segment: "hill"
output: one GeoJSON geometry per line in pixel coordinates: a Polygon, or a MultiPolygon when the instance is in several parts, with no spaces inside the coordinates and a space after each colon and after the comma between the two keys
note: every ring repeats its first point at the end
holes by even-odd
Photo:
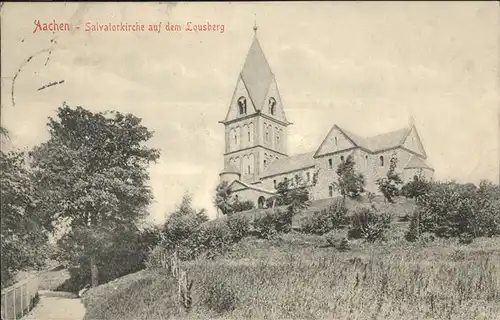
{"type": "Polygon", "coordinates": [[[217,318],[222,319],[390,319],[496,319],[500,314],[500,243],[494,239],[479,239],[467,246],[458,245],[451,241],[438,240],[428,244],[398,241],[370,244],[353,241],[349,252],[341,252],[331,247],[326,247],[322,236],[310,236],[293,232],[279,236],[273,240],[263,240],[250,237],[233,246],[232,250],[213,260],[200,259],[182,263],[182,267],[187,270],[194,283],[192,291],[193,307],[187,315],[178,307],[176,295],[178,284],[163,270],[144,270],[118,279],[90,290],[84,298],[87,309],[86,320],[193,319],[217,318]]]}

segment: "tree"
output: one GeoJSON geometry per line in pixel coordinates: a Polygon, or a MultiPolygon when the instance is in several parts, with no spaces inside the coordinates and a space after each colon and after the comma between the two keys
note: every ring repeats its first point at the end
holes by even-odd
{"type": "Polygon", "coordinates": [[[407,198],[412,198],[418,201],[420,198],[429,192],[431,187],[431,183],[426,179],[424,175],[420,173],[419,175],[415,176],[413,180],[405,184],[401,189],[401,194],[407,198]]]}
{"type": "Polygon", "coordinates": [[[47,256],[46,246],[48,233],[53,230],[50,216],[40,209],[42,205],[39,194],[41,190],[37,188],[31,169],[26,165],[24,153],[15,151],[7,153],[0,151],[0,169],[2,173],[0,179],[1,195],[0,208],[1,216],[1,287],[8,286],[15,272],[28,268],[36,268],[43,265],[47,256]]]}
{"type": "MultiPolygon", "coordinates": [[[[276,190],[276,194],[268,199],[267,203],[269,207],[273,208],[277,206],[287,206],[287,210],[289,210],[293,214],[302,210],[306,208],[310,204],[309,197],[310,192],[309,187],[304,181],[300,175],[296,175],[294,178],[294,182],[286,178],[277,185],[276,190]]],[[[313,180],[313,185],[315,184],[315,180],[313,180]]]]}
{"type": "Polygon", "coordinates": [[[162,244],[167,250],[171,251],[178,250],[181,258],[191,258],[195,254],[196,248],[193,248],[196,244],[193,238],[202,224],[208,221],[205,209],[199,210],[194,209],[192,205],[192,198],[190,194],[185,194],[175,211],[170,214],[163,227],[163,239],[162,244]]]}
{"type": "Polygon", "coordinates": [[[50,191],[50,202],[53,206],[54,218],[66,218],[70,220],[71,233],[74,239],[71,246],[81,248],[77,254],[89,256],[92,286],[98,285],[97,251],[101,243],[112,238],[110,234],[123,228],[132,227],[146,215],[146,209],[152,199],[152,193],[147,183],[149,179],[147,168],[150,162],[156,161],[159,157],[159,151],[144,145],[154,134],[141,124],[141,119],[131,114],[122,114],[118,112],[93,113],[81,107],[73,109],[64,103],[57,111],[57,119],[49,118],[48,124],[50,137],[48,141],[35,148],[33,152],[34,164],[37,169],[37,179],[50,191]]]}
{"type": "Polygon", "coordinates": [[[228,181],[221,181],[217,186],[215,191],[215,195],[213,200],[214,204],[219,211],[224,215],[228,215],[228,214],[232,213],[233,209],[231,204],[232,202],[232,196],[228,181]]]}
{"type": "Polygon", "coordinates": [[[390,166],[388,171],[386,177],[379,178],[376,182],[379,189],[389,203],[394,203],[393,198],[394,197],[399,195],[400,188],[403,182],[400,176],[395,172],[397,165],[398,161],[397,156],[393,155],[390,161],[390,166]]]}
{"type": "Polygon", "coordinates": [[[349,155],[346,159],[339,164],[336,171],[337,177],[337,181],[332,184],[335,189],[339,190],[343,198],[344,203],[347,196],[353,199],[357,199],[364,190],[365,182],[365,176],[361,173],[357,173],[355,167],[355,162],[353,156],[349,155]]]}

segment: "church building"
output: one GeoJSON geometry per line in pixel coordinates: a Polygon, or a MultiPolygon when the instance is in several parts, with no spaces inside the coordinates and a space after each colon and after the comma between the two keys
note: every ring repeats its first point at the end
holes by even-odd
{"type": "Polygon", "coordinates": [[[228,181],[232,192],[241,200],[250,200],[260,207],[264,206],[266,199],[274,195],[279,182],[288,179],[292,188],[296,180],[311,186],[311,199],[322,199],[339,195],[332,185],[336,178],[336,169],[340,162],[345,160],[348,155],[352,155],[356,164],[356,171],[364,174],[366,181],[365,190],[379,194],[376,183],[377,178],[387,175],[391,158],[396,157],[398,161],[396,170],[406,182],[423,175],[428,179],[432,178],[434,170],[426,162],[427,155],[416,128],[412,120],[405,128],[369,137],[361,137],[334,124],[320,145],[310,152],[296,155],[289,155],[287,147],[288,126],[293,125],[287,119],[276,80],[255,33],[254,37],[236,85],[225,119],[221,122],[225,128],[224,170],[220,174],[221,181],[228,181]],[[317,180],[313,185],[313,178],[316,173],[317,180]]]}

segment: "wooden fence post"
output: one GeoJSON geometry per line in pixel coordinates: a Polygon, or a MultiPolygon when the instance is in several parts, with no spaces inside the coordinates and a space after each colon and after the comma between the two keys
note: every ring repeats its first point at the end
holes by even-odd
{"type": "Polygon", "coordinates": [[[179,266],[178,256],[177,251],[175,251],[172,258],[172,275],[175,279],[178,276],[179,266]]]}
{"type": "Polygon", "coordinates": [[[23,286],[25,285],[21,285],[20,288],[20,301],[21,313],[21,317],[25,316],[24,315],[24,303],[23,290],[23,286]]]}
{"type": "Polygon", "coordinates": [[[180,275],[178,281],[178,293],[179,303],[187,313],[190,310],[192,301],[190,290],[191,290],[192,282],[190,283],[188,279],[188,275],[187,272],[182,270],[181,272],[180,270],[180,275]]]}
{"type": "Polygon", "coordinates": [[[13,294],[13,314],[15,320],[17,317],[16,306],[16,302],[15,289],[11,291],[13,294]]]}
{"type": "Polygon", "coordinates": [[[4,318],[2,319],[6,320],[8,319],[7,306],[8,308],[7,301],[8,292],[6,292],[4,296],[4,306],[3,310],[4,314],[4,318]]]}

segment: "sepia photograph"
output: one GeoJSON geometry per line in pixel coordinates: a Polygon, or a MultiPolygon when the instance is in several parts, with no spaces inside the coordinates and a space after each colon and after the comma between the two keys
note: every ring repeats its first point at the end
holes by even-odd
{"type": "Polygon", "coordinates": [[[1,195],[1,320],[154,320],[173,319],[500,320],[500,1],[357,1],[263,2],[1,2],[1,111],[0,115],[1,195]]]}

